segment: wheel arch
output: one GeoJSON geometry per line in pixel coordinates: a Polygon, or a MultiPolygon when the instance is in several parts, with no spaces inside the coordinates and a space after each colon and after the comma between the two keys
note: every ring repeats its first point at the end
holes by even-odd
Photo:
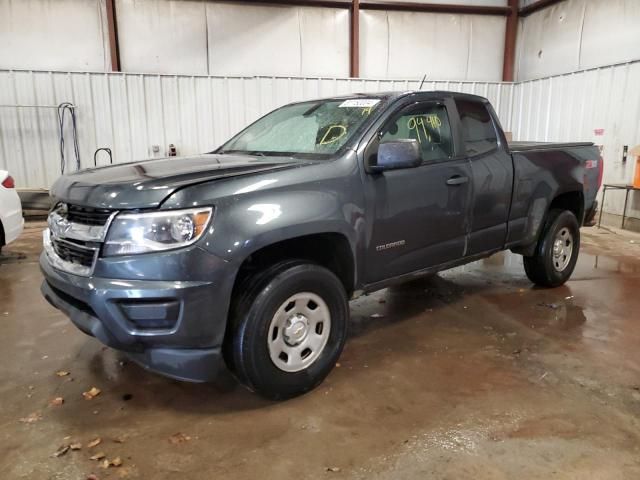
{"type": "Polygon", "coordinates": [[[540,241],[540,237],[543,231],[547,219],[550,212],[557,209],[570,211],[575,215],[579,225],[581,226],[583,222],[585,210],[584,209],[584,193],[580,190],[573,190],[571,191],[563,192],[556,195],[551,201],[546,208],[544,216],[537,226],[536,231],[529,236],[532,240],[525,245],[512,248],[512,252],[526,256],[530,256],[534,255],[540,241]]]}
{"type": "Polygon", "coordinates": [[[334,273],[341,281],[349,297],[355,289],[356,271],[355,256],[350,242],[345,234],[338,232],[323,232],[296,236],[279,240],[263,246],[247,255],[240,263],[234,284],[232,297],[237,294],[249,276],[259,272],[278,262],[289,259],[306,260],[324,267],[334,273]]]}

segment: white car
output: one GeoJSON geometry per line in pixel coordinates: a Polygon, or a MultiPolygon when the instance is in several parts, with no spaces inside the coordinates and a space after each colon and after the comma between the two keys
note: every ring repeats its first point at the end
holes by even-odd
{"type": "Polygon", "coordinates": [[[22,232],[24,225],[21,202],[19,197],[15,189],[15,182],[6,170],[0,170],[0,250],[5,245],[15,240],[22,232]]]}

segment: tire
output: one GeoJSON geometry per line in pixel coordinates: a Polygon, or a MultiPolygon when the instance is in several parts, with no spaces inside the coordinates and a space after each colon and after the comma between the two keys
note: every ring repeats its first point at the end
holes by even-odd
{"type": "Polygon", "coordinates": [[[580,230],[578,222],[574,214],[567,210],[549,210],[534,256],[524,257],[525,273],[530,280],[537,285],[545,287],[556,287],[565,283],[570,277],[575,267],[579,253],[580,243],[580,230]]]}
{"type": "Polygon", "coordinates": [[[281,400],[294,397],[305,393],[319,385],[333,368],[346,341],[349,310],[346,292],[340,280],[328,269],[308,262],[288,260],[277,264],[253,276],[244,285],[235,301],[224,350],[227,364],[241,383],[249,389],[268,399],[281,400]]]}

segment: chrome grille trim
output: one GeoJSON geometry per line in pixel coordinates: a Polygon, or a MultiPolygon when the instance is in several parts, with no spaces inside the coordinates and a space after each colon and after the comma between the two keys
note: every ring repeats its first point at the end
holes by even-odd
{"type": "Polygon", "coordinates": [[[43,244],[46,255],[51,265],[60,270],[80,276],[91,276],[93,272],[100,250],[105,239],[110,225],[115,217],[120,212],[111,210],[105,220],[106,211],[100,211],[94,220],[89,216],[92,209],[81,207],[68,206],[64,204],[58,204],[50,213],[47,220],[48,228],[43,233],[43,244]],[[83,210],[83,217],[79,218],[77,212],[73,214],[79,207],[83,210]],[[78,217],[80,222],[72,220],[78,217]],[[65,254],[69,258],[63,258],[65,254]]]}
{"type": "MultiPolygon", "coordinates": [[[[75,244],[74,247],[92,251],[92,255],[91,264],[88,266],[68,261],[60,257],[56,251],[51,237],[51,233],[49,229],[45,229],[43,232],[43,244],[45,253],[49,262],[53,267],[66,272],[81,276],[91,276],[99,252],[99,248],[93,248],[85,247],[75,244]]],[[[69,244],[73,242],[67,242],[63,240],[57,239],[56,242],[65,243],[69,244]]]]}
{"type": "Polygon", "coordinates": [[[88,242],[103,242],[106,236],[107,231],[110,224],[113,219],[118,212],[112,212],[104,225],[90,225],[82,223],[77,223],[70,221],[55,210],[49,214],[47,222],[54,238],[65,238],[88,242]]]}

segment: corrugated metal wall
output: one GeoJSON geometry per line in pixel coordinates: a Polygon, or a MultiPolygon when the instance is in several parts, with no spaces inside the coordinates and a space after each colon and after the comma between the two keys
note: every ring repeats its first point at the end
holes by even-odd
{"type": "MultiPolygon", "coordinates": [[[[0,169],[11,170],[20,188],[48,188],[60,173],[57,110],[52,108],[18,108],[10,105],[56,106],[62,102],[71,102],[76,105],[77,125],[82,168],[93,166],[93,152],[100,147],[112,148],[114,163],[165,155],[169,144],[175,144],[179,155],[210,151],[252,121],[278,106],[294,101],[357,92],[419,89],[420,80],[365,80],[330,78],[179,76],[138,74],[0,71],[0,111],[0,169]],[[153,145],[159,146],[159,154],[154,154],[153,145]]],[[[491,100],[508,130],[510,123],[514,85],[488,82],[429,81],[422,86],[424,90],[442,89],[481,94],[491,100]]],[[[65,127],[67,171],[75,169],[69,123],[65,127]]],[[[109,158],[101,153],[98,164],[106,164],[109,158]]]]}
{"type": "MultiPolygon", "coordinates": [[[[632,183],[635,160],[630,157],[624,163],[622,159],[624,146],[632,147],[640,143],[640,61],[612,66],[599,68],[536,80],[517,83],[514,96],[513,118],[511,123],[515,139],[541,141],[590,141],[602,146],[602,154],[605,161],[604,181],[608,183],[632,183]]],[[[624,193],[608,193],[604,211],[621,215],[624,201],[624,193]]],[[[630,196],[628,211],[631,216],[640,218],[640,195],[630,196]]]]}
{"type": "Polygon", "coordinates": [[[638,26],[640,19],[640,0],[566,0],[535,12],[528,16],[520,18],[517,38],[516,71],[516,80],[527,80],[576,71],[584,69],[610,65],[639,59],[640,30],[638,26]]]}

